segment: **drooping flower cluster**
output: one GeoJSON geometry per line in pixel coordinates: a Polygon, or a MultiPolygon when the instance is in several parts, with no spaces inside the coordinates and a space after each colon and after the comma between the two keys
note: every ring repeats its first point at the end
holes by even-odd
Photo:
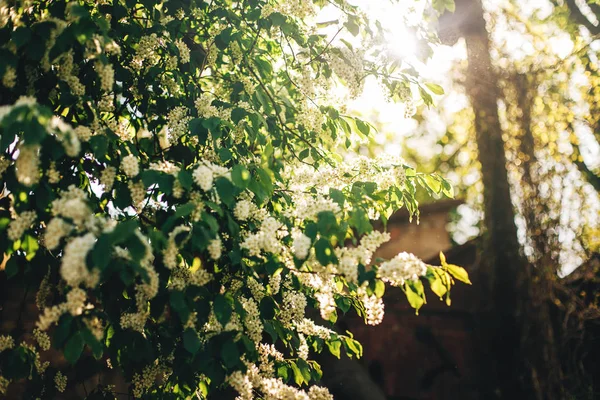
{"type": "Polygon", "coordinates": [[[427,266],[424,262],[414,255],[406,252],[402,252],[389,261],[386,261],[381,264],[378,269],[378,275],[383,281],[395,286],[402,286],[407,281],[415,281],[426,274],[427,270],[427,266]]]}

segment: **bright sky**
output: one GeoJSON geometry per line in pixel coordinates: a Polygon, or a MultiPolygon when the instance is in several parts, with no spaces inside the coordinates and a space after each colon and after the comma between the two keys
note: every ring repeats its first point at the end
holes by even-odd
{"type": "MultiPolygon", "coordinates": [[[[441,46],[436,47],[431,59],[424,65],[411,56],[416,49],[416,42],[398,16],[408,15],[415,10],[418,15],[427,2],[421,0],[396,2],[388,0],[355,0],[354,4],[360,5],[370,17],[378,20],[390,33],[388,38],[392,51],[413,63],[425,81],[441,84],[448,93],[444,96],[435,96],[437,100],[443,101],[443,106],[438,109],[443,114],[431,121],[427,120],[427,130],[443,132],[455,113],[468,106],[468,100],[460,87],[453,82],[450,71],[456,63],[466,60],[466,51],[463,40],[453,47],[441,46]]],[[[360,113],[371,120],[376,120],[383,135],[377,141],[385,145],[385,151],[394,154],[401,153],[401,143],[407,140],[417,127],[416,121],[404,118],[404,105],[388,102],[374,78],[366,81],[364,93],[349,104],[349,108],[360,113]]],[[[503,18],[494,18],[494,27],[491,39],[513,60],[518,60],[538,54],[543,50],[530,41],[524,33],[512,26],[503,18]]],[[[552,53],[562,59],[570,55],[575,49],[575,45],[567,34],[549,26],[536,27],[538,35],[544,38],[552,53]]],[[[586,162],[591,168],[600,167],[600,148],[597,144],[590,129],[580,123],[577,132],[582,144],[581,149],[586,162]]],[[[467,207],[459,208],[463,221],[454,227],[458,230],[455,240],[463,241],[478,233],[470,228],[482,216],[467,207]]],[[[522,3],[519,10],[513,10],[519,15],[523,16],[525,21],[533,15],[543,18],[553,11],[549,1],[536,1],[522,3]]],[[[572,254],[565,258],[563,273],[569,273],[583,260],[572,254]]],[[[507,7],[506,2],[498,2],[494,0],[484,0],[484,8],[492,14],[500,11],[499,7],[507,7]]],[[[425,157],[433,157],[439,150],[432,146],[422,146],[425,157]]],[[[566,230],[561,235],[560,241],[573,242],[572,232],[566,230]]],[[[523,241],[523,221],[517,221],[523,241]]],[[[586,78],[581,74],[582,83],[586,78]]]]}

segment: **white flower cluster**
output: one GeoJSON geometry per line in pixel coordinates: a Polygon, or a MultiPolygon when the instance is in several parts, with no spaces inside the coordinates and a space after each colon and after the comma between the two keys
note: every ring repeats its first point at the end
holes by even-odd
{"type": "Polygon", "coordinates": [[[314,132],[320,135],[323,134],[324,131],[322,126],[324,121],[324,116],[322,112],[316,107],[306,107],[301,109],[299,113],[296,116],[296,120],[297,124],[304,126],[305,129],[310,132],[314,132]]]}
{"type": "Polygon", "coordinates": [[[245,221],[251,218],[255,218],[258,213],[258,208],[251,200],[247,199],[240,199],[236,204],[234,208],[234,215],[237,220],[241,221],[245,221]]]}
{"type": "Polygon", "coordinates": [[[355,283],[357,282],[358,274],[358,265],[361,264],[367,266],[370,264],[372,256],[377,249],[384,243],[390,240],[390,234],[386,232],[373,231],[363,236],[361,240],[360,245],[356,247],[341,247],[334,250],[339,262],[337,266],[338,271],[345,276],[348,281],[355,283]]]}
{"type": "Polygon", "coordinates": [[[231,180],[231,173],[229,169],[220,166],[205,160],[194,170],[192,175],[195,183],[204,191],[208,191],[212,188],[214,180],[219,177],[224,177],[231,180]]]}
{"type": "Polygon", "coordinates": [[[38,183],[40,178],[39,163],[40,165],[39,152],[40,147],[37,145],[30,145],[20,144],[18,150],[19,154],[15,162],[17,180],[22,184],[26,186],[31,186],[38,183]]]}
{"type": "Polygon", "coordinates": [[[296,208],[290,211],[291,215],[301,220],[312,220],[317,221],[319,212],[330,211],[335,214],[339,214],[341,210],[338,204],[331,199],[320,196],[314,196],[303,193],[294,194],[293,197],[296,208]]]}
{"type": "Polygon", "coordinates": [[[294,323],[298,323],[304,319],[307,302],[306,297],[303,293],[295,291],[288,291],[283,294],[281,309],[279,317],[284,326],[294,323]]]}
{"type": "Polygon", "coordinates": [[[174,141],[188,132],[188,124],[191,119],[188,108],[183,106],[178,106],[169,111],[167,115],[167,122],[170,132],[170,136],[174,141]]]}
{"type": "MultiPolygon", "coordinates": [[[[312,1],[294,0],[285,0],[276,4],[273,8],[273,10],[282,14],[285,15],[303,20],[309,17],[316,15],[316,9],[312,1]]],[[[274,11],[267,9],[267,11],[263,11],[263,15],[268,15],[274,11]]]]}
{"type": "Polygon", "coordinates": [[[312,244],[312,242],[310,238],[304,234],[298,231],[299,232],[294,232],[293,237],[293,251],[296,258],[303,260],[307,258],[312,244]]]}
{"type": "Polygon", "coordinates": [[[280,289],[281,281],[281,275],[282,274],[279,273],[272,275],[269,276],[269,286],[271,295],[274,295],[278,293],[280,289]]]}
{"type": "Polygon", "coordinates": [[[78,71],[78,67],[74,65],[73,54],[72,50],[65,53],[61,56],[58,65],[57,63],[58,71],[58,77],[68,84],[72,92],[76,96],[83,96],[85,93],[85,87],[80,81],[77,75],[78,71]]]}
{"type": "Polygon", "coordinates": [[[200,117],[205,118],[217,117],[223,119],[227,119],[230,115],[230,111],[224,109],[220,109],[212,105],[213,99],[212,95],[207,94],[203,93],[195,102],[194,104],[200,117]]]}
{"type": "Polygon", "coordinates": [[[115,167],[111,166],[108,166],[101,172],[100,177],[100,184],[104,186],[103,187],[104,192],[110,192],[112,189],[116,175],[117,171],[115,167]]]}
{"type": "Polygon", "coordinates": [[[258,307],[258,303],[253,299],[247,299],[242,297],[241,300],[242,305],[246,314],[244,318],[244,323],[248,335],[256,344],[260,343],[262,338],[262,334],[264,327],[260,317],[260,313],[258,307]]]}
{"type": "Polygon", "coordinates": [[[179,52],[179,57],[182,64],[187,64],[190,60],[190,50],[186,44],[184,43],[182,39],[178,39],[174,42],[179,52]]]}
{"type": "Polygon", "coordinates": [[[265,289],[263,285],[257,281],[254,277],[251,276],[246,279],[247,285],[251,292],[253,297],[256,301],[260,303],[260,301],[264,298],[265,294],[265,289]]]}
{"type": "Polygon", "coordinates": [[[75,135],[77,136],[80,141],[85,142],[89,141],[92,136],[93,132],[92,131],[89,127],[82,125],[78,125],[74,130],[75,135]]]}
{"type": "Polygon", "coordinates": [[[25,231],[34,223],[37,217],[37,213],[34,211],[25,211],[20,214],[12,221],[10,223],[7,231],[7,235],[10,240],[15,241],[20,239],[25,231]]]}
{"type": "Polygon", "coordinates": [[[260,343],[258,347],[259,359],[259,369],[262,376],[269,378],[274,376],[274,372],[275,368],[274,365],[273,360],[278,361],[284,361],[284,355],[276,349],[274,345],[270,344],[260,343]]]}
{"type": "Polygon", "coordinates": [[[427,265],[415,255],[406,252],[402,252],[390,260],[382,263],[378,269],[377,274],[383,281],[388,283],[393,286],[400,286],[404,285],[405,281],[410,280],[414,281],[425,275],[427,271],[427,265]]]}
{"type": "Polygon", "coordinates": [[[159,161],[161,162],[150,163],[149,165],[149,169],[152,170],[158,171],[176,176],[180,169],[181,168],[169,161],[159,161]]]}
{"type": "Polygon", "coordinates": [[[0,335],[0,352],[11,349],[15,346],[14,340],[11,336],[7,335],[0,335]]]}
{"type": "Polygon", "coordinates": [[[53,116],[50,123],[50,129],[53,130],[56,137],[58,141],[62,144],[66,154],[71,158],[77,157],[81,149],[81,145],[80,141],[78,137],[70,125],[65,122],[58,116],[53,116]]]}
{"type": "Polygon", "coordinates": [[[304,318],[300,321],[295,323],[295,325],[297,332],[302,333],[308,336],[314,336],[324,340],[330,339],[335,333],[334,331],[328,328],[318,325],[311,319],[304,318]]]}
{"type": "Polygon", "coordinates": [[[355,50],[353,51],[346,47],[341,47],[337,49],[339,53],[332,53],[330,61],[330,67],[343,82],[345,83],[349,90],[352,98],[359,96],[363,89],[364,85],[364,50],[355,50]]]}
{"type": "MultiPolygon", "coordinates": [[[[140,207],[144,201],[146,196],[146,189],[142,181],[137,182],[129,181],[128,184],[128,188],[130,192],[130,195],[132,199],[132,205],[136,207],[140,207]]],[[[140,211],[142,210],[138,210],[138,212],[140,211]]]]}
{"type": "Polygon", "coordinates": [[[310,189],[314,189],[322,195],[327,195],[330,188],[342,189],[350,186],[355,182],[373,182],[377,184],[378,190],[386,190],[393,186],[401,187],[406,181],[404,162],[400,157],[383,154],[374,159],[363,156],[359,156],[349,161],[333,166],[322,166],[317,170],[313,167],[303,164],[291,166],[287,173],[289,177],[289,189],[297,193],[297,201],[309,201],[301,196],[310,189]]]}
{"type": "Polygon", "coordinates": [[[221,256],[222,248],[222,243],[220,238],[216,238],[216,239],[211,240],[208,245],[207,250],[212,260],[219,260],[221,256]]]}
{"type": "Polygon", "coordinates": [[[113,67],[109,64],[104,64],[100,62],[95,62],[95,69],[100,78],[100,86],[101,90],[108,92],[112,91],[114,83],[114,71],[113,67]]]}
{"type": "Polygon", "coordinates": [[[15,85],[17,76],[15,67],[9,66],[5,69],[5,72],[2,79],[2,84],[7,88],[13,88],[15,85]]]}
{"type": "Polygon", "coordinates": [[[48,177],[48,182],[51,184],[56,184],[60,182],[61,176],[57,169],[56,170],[56,165],[54,161],[52,161],[47,171],[46,170],[46,174],[48,177]]]}
{"type": "Polygon", "coordinates": [[[134,154],[130,154],[122,158],[121,164],[121,168],[126,175],[130,177],[136,177],[139,173],[139,164],[138,159],[134,154]]]}
{"type": "Polygon", "coordinates": [[[227,379],[227,381],[232,388],[237,391],[239,395],[236,399],[245,400],[253,400],[254,397],[252,392],[253,386],[248,376],[244,374],[240,371],[234,371],[227,379]]]}
{"type": "Polygon", "coordinates": [[[62,393],[66,390],[67,384],[67,377],[64,375],[59,371],[55,375],[54,379],[56,390],[62,393]]]}
{"type": "Polygon", "coordinates": [[[274,218],[268,215],[264,220],[258,232],[249,235],[245,238],[240,247],[247,250],[249,255],[255,257],[259,257],[262,251],[269,253],[276,254],[283,252],[283,246],[279,239],[287,235],[288,233],[285,226],[274,218]]]}
{"type": "Polygon", "coordinates": [[[36,327],[33,331],[33,336],[36,341],[41,349],[45,351],[49,350],[51,346],[51,343],[49,335],[45,332],[44,332],[37,328],[36,327]]]}
{"type": "Polygon", "coordinates": [[[297,350],[298,357],[302,359],[307,360],[309,355],[309,348],[307,343],[306,338],[302,333],[299,333],[299,341],[300,343],[297,350]]]}
{"type": "Polygon", "coordinates": [[[87,197],[84,191],[74,185],[70,185],[67,191],[60,191],[60,197],[52,202],[52,213],[54,216],[58,216],[69,219],[79,228],[81,229],[88,218],[90,218],[92,214],[87,204],[87,197]]]}
{"type": "Polygon", "coordinates": [[[163,39],[159,38],[156,33],[152,33],[151,35],[142,37],[139,42],[136,50],[136,54],[132,61],[131,67],[136,71],[140,71],[145,67],[143,66],[150,67],[156,65],[160,61],[160,57],[158,51],[159,48],[163,47],[164,43],[163,39]]]}
{"type": "Polygon", "coordinates": [[[365,309],[365,319],[367,324],[374,326],[379,324],[383,321],[384,315],[384,303],[382,299],[378,298],[374,295],[368,295],[364,287],[360,287],[358,291],[359,297],[365,309]]]}
{"type": "Polygon", "coordinates": [[[86,258],[89,251],[93,248],[97,238],[90,232],[82,236],[71,239],[65,247],[60,269],[61,276],[68,285],[72,287],[76,287],[84,283],[87,287],[92,288],[97,285],[99,278],[99,272],[95,270],[90,271],[86,263],[86,258]]]}
{"type": "MultiPolygon", "coordinates": [[[[285,399],[304,400],[334,400],[325,387],[313,386],[306,392],[283,383],[281,379],[272,377],[269,370],[260,370],[254,365],[247,363],[247,370],[245,374],[240,371],[236,371],[227,377],[227,382],[239,395],[236,399],[243,400],[250,400],[254,399],[254,392],[261,392],[260,398],[266,400],[281,400],[285,399]]],[[[261,359],[265,358],[261,352],[261,359]]]]}
{"type": "Polygon", "coordinates": [[[142,374],[135,373],[132,380],[133,386],[133,394],[136,398],[140,398],[144,395],[145,391],[152,387],[156,383],[157,379],[165,379],[171,374],[167,367],[157,360],[154,364],[148,365],[142,370],[142,374]]]}
{"type": "Polygon", "coordinates": [[[75,288],[67,293],[67,301],[44,309],[43,314],[41,314],[36,324],[37,328],[43,331],[48,330],[52,324],[57,323],[62,315],[68,312],[74,316],[82,315],[85,304],[86,296],[85,291],[79,288],[75,288]]]}
{"type": "MultiPolygon", "coordinates": [[[[173,230],[169,235],[167,246],[163,251],[163,261],[166,267],[170,269],[174,269],[177,267],[178,245],[176,242],[176,237],[184,232],[189,232],[190,228],[184,225],[180,225],[173,229],[173,230]]],[[[180,243],[184,242],[189,240],[189,233],[180,243]]]]}

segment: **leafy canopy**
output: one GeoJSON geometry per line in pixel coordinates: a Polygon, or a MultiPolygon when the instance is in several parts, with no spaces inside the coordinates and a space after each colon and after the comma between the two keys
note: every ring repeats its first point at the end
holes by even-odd
{"type": "MultiPolygon", "coordinates": [[[[343,154],[356,137],[369,137],[372,125],[345,112],[345,99],[360,94],[366,76],[377,76],[392,98],[410,103],[415,92],[429,105],[439,87],[421,85],[415,68],[386,56],[382,28],[346,2],[265,1],[111,0],[66,2],[58,1],[5,2],[0,8],[0,153],[0,172],[4,188],[0,211],[0,251],[7,255],[6,276],[35,290],[40,313],[29,343],[19,334],[0,337],[0,392],[25,378],[29,395],[51,397],[109,366],[125,378],[136,397],[219,397],[219,392],[230,386],[243,398],[331,398],[325,388],[303,386],[319,380],[323,371],[310,355],[325,349],[335,355],[361,356],[362,348],[355,339],[332,329],[339,313],[353,309],[371,325],[383,319],[384,282],[403,288],[411,305],[418,309],[425,301],[422,277],[441,298],[456,278],[470,283],[459,266],[432,267],[406,252],[389,261],[371,260],[375,251],[390,235],[373,230],[372,220],[385,220],[402,205],[417,214],[416,187],[420,185],[435,195],[452,196],[451,186],[441,176],[420,174],[396,157],[365,158],[343,154]],[[41,362],[39,356],[51,347],[63,353],[65,361],[41,362]],[[334,20],[316,23],[320,8],[327,5],[334,20]]],[[[109,396],[110,390],[101,386],[92,393],[109,396]]]]}

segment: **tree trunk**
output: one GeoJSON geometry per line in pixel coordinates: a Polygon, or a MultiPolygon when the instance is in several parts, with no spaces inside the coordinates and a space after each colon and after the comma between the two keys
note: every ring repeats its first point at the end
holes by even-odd
{"type": "Polygon", "coordinates": [[[497,106],[499,95],[496,75],[493,69],[489,50],[490,46],[481,4],[479,0],[456,0],[456,12],[452,15],[447,14],[439,21],[444,29],[440,31],[444,42],[444,31],[465,37],[468,59],[468,68],[465,87],[475,115],[474,121],[484,190],[485,253],[489,279],[485,283],[491,295],[491,307],[482,318],[482,332],[487,343],[488,354],[483,354],[482,358],[489,358],[486,364],[491,364],[482,381],[483,394],[488,398],[521,399],[526,397],[518,371],[522,356],[519,352],[520,332],[516,314],[519,292],[517,288],[519,271],[524,264],[520,254],[507,170],[504,144],[497,106]]]}

